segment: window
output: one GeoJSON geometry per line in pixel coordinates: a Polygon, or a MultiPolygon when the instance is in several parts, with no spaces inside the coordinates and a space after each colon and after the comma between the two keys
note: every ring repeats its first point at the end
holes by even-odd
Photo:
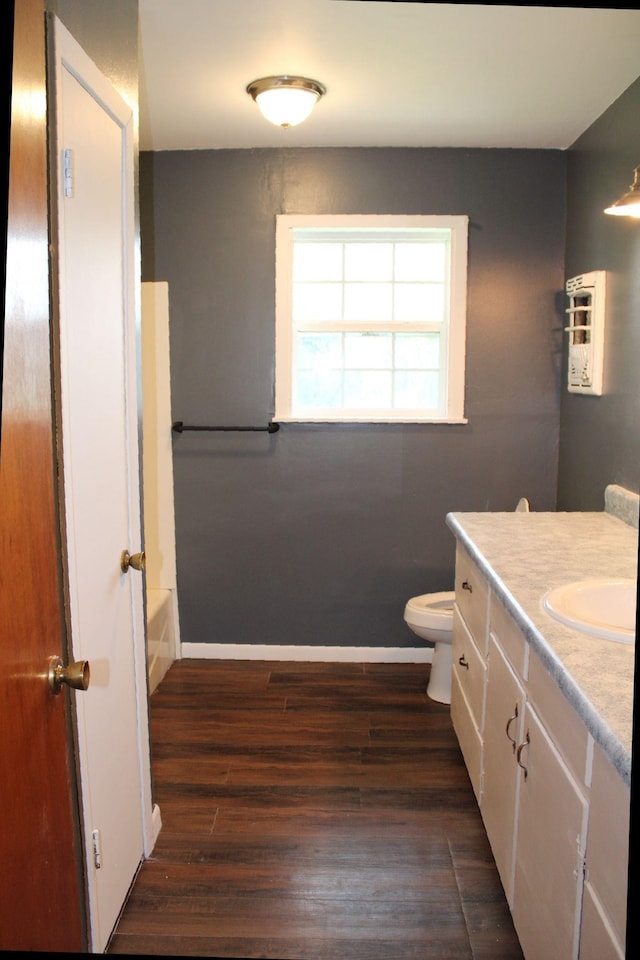
{"type": "Polygon", "coordinates": [[[468,217],[462,216],[308,216],[283,215],[276,218],[276,420],[319,421],[431,421],[464,422],[465,321],[468,217]]]}

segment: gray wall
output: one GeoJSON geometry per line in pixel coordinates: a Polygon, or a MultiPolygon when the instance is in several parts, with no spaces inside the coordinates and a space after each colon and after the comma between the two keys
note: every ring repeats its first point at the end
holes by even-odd
{"type": "Polygon", "coordinates": [[[138,0],[83,0],[46,0],[45,7],[48,12],[57,15],[68,30],[128,103],[135,109],[137,117],[138,96],[138,0]]]}
{"type": "Polygon", "coordinates": [[[568,153],[566,276],[573,276],[586,271],[602,269],[607,271],[607,306],[605,336],[604,396],[600,397],[571,395],[565,389],[562,394],[558,501],[559,509],[584,510],[602,509],[604,488],[609,483],[616,483],[635,491],[639,490],[640,474],[640,227],[638,220],[603,215],[603,209],[624,192],[632,181],[634,169],[640,162],[640,78],[577,140],[568,153]]]}
{"type": "Polygon", "coordinates": [[[168,280],[170,290],[173,418],[196,424],[266,424],[274,411],[274,234],[276,213],[402,213],[467,214],[470,218],[466,399],[467,425],[283,425],[278,434],[184,434],[174,438],[178,572],[182,641],[192,642],[390,646],[413,646],[416,640],[402,620],[404,603],[411,595],[453,587],[454,543],[444,519],[450,510],[510,510],[526,494],[536,510],[556,508],[565,198],[565,155],[556,151],[343,148],[172,152],[141,155],[143,280],[168,280]]]}

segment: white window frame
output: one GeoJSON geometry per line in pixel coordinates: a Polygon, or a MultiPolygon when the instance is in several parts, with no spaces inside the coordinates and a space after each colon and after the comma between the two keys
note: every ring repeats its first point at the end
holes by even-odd
{"type": "MultiPolygon", "coordinates": [[[[465,216],[415,215],[284,215],[276,216],[276,327],[275,420],[282,422],[388,422],[467,423],[464,414],[468,229],[469,218],[465,216]],[[294,231],[297,227],[337,232],[342,230],[381,231],[428,229],[450,231],[450,272],[448,318],[444,324],[446,341],[441,370],[446,382],[440,408],[436,411],[408,411],[389,409],[344,409],[297,412],[293,409],[294,377],[294,349],[295,333],[292,308],[294,231]]],[[[389,325],[379,324],[380,331],[391,329],[389,325]]]]}

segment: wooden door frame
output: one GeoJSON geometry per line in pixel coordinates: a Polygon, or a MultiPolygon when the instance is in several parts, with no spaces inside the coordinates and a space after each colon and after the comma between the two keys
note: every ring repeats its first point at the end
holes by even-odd
{"type": "Polygon", "coordinates": [[[4,733],[0,758],[0,781],[5,784],[0,803],[0,950],[78,953],[87,948],[86,916],[75,766],[71,749],[71,701],[68,691],[54,697],[47,681],[48,657],[66,656],[67,642],[63,596],[52,397],[51,350],[45,27],[44,0],[21,0],[15,6],[7,229],[2,436],[0,461],[0,695],[4,733]]]}

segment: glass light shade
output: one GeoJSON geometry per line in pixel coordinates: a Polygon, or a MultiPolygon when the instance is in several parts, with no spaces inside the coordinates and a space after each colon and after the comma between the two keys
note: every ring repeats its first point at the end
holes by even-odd
{"type": "Polygon", "coordinates": [[[634,181],[627,192],[617,201],[605,209],[606,214],[621,216],[627,216],[636,218],[640,218],[640,167],[636,167],[634,171],[634,181]]]}
{"type": "Polygon", "coordinates": [[[282,77],[270,77],[255,81],[248,85],[247,91],[255,101],[265,118],[275,125],[283,127],[295,126],[306,119],[319,99],[325,93],[325,88],[316,81],[301,77],[280,76],[282,77]]]}

